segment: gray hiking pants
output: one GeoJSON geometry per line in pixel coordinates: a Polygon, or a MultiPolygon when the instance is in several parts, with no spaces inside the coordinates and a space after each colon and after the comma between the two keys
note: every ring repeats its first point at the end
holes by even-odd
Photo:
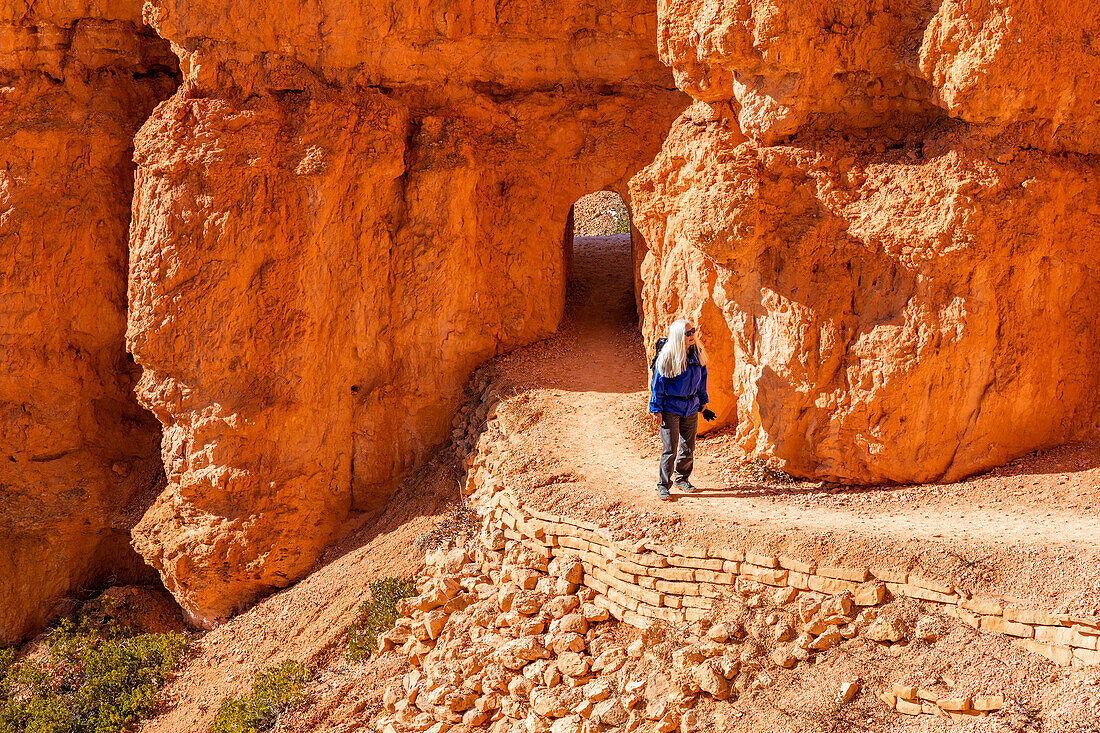
{"type": "Polygon", "coordinates": [[[676,482],[687,482],[692,470],[698,420],[698,413],[685,417],[664,410],[660,430],[663,447],[660,461],[658,486],[670,488],[670,480],[676,482]]]}

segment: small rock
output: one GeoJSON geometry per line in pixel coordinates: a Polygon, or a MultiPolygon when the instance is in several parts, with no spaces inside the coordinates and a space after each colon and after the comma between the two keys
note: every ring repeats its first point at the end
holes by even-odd
{"type": "Polygon", "coordinates": [[[886,616],[879,616],[866,631],[865,636],[869,639],[880,642],[896,642],[901,641],[907,638],[907,632],[900,622],[893,618],[886,616]]]}
{"type": "Polygon", "coordinates": [[[559,621],[558,629],[563,633],[585,634],[588,630],[588,624],[583,615],[576,613],[571,613],[562,617],[559,621]]]}
{"type": "Polygon", "coordinates": [[[860,686],[858,681],[853,680],[844,682],[841,685],[836,700],[837,704],[845,704],[849,702],[855,697],[859,690],[860,686]]]}
{"type": "Polygon", "coordinates": [[[729,685],[725,677],[716,669],[716,665],[708,661],[697,665],[692,672],[692,678],[701,690],[709,694],[717,700],[723,700],[728,697],[729,685]]]}
{"type": "Polygon", "coordinates": [[[784,668],[790,668],[794,666],[798,660],[789,647],[778,647],[769,654],[769,658],[778,666],[784,668]]]}
{"type": "Polygon", "coordinates": [[[706,637],[712,641],[722,643],[738,636],[740,631],[739,625],[727,622],[714,624],[708,631],[706,637]]]}
{"type": "Polygon", "coordinates": [[[610,726],[616,726],[624,724],[628,718],[628,714],[617,698],[610,698],[597,703],[594,707],[590,718],[595,722],[610,726]]]}
{"type": "Polygon", "coordinates": [[[610,615],[607,609],[591,603],[585,603],[581,608],[581,612],[586,621],[590,623],[597,623],[609,620],[610,615]]]}
{"type": "Polygon", "coordinates": [[[773,596],[773,600],[776,605],[784,605],[792,601],[797,595],[797,590],[792,587],[783,587],[776,591],[773,596]]]}
{"type": "Polygon", "coordinates": [[[588,673],[590,666],[590,658],[585,655],[574,652],[566,652],[558,656],[557,664],[558,668],[562,674],[575,678],[580,677],[588,673]]]}
{"type": "Polygon", "coordinates": [[[611,696],[613,692],[611,685],[607,680],[601,678],[593,680],[585,685],[583,689],[584,698],[594,703],[601,701],[611,696]]]}

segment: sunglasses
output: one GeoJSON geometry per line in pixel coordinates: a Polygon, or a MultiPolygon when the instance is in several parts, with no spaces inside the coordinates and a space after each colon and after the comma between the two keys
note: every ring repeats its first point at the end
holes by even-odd
{"type": "Polygon", "coordinates": [[[685,332],[685,336],[689,336],[693,335],[696,331],[696,327],[692,327],[692,328],[686,330],[685,332]]]}

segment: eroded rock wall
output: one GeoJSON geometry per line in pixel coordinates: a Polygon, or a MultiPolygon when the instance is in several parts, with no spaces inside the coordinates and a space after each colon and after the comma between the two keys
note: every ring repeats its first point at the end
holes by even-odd
{"type": "Polygon", "coordinates": [[[371,510],[383,504],[400,476],[446,438],[468,374],[485,359],[552,333],[564,308],[565,263],[562,243],[569,207],[581,194],[605,188],[625,192],[627,179],[653,157],[684,100],[655,55],[656,14],[640,0],[599,3],[317,3],[309,5],[154,0],[144,14],[179,54],[186,82],[174,99],[157,110],[138,138],[128,342],[144,371],[137,393],[164,426],[163,456],[169,485],[135,531],[135,544],[198,624],[211,623],[305,573],[351,509],[371,510]]]}
{"type": "Polygon", "coordinates": [[[80,598],[80,592],[111,576],[119,580],[146,578],[149,570],[129,545],[129,532],[136,520],[132,508],[158,479],[158,425],[137,403],[131,391],[138,372],[125,353],[127,233],[133,180],[132,137],[157,102],[174,90],[176,62],[165,43],[140,25],[140,3],[53,3],[49,5],[17,2],[0,9],[0,341],[0,640],[0,644],[18,641],[44,623],[66,597],[80,598]]]}
{"type": "Polygon", "coordinates": [[[658,160],[631,183],[636,221],[650,247],[642,269],[646,337],[651,343],[681,311],[698,317],[719,378],[710,393],[751,457],[774,457],[791,474],[851,483],[951,480],[991,467],[1029,451],[1095,435],[1100,414],[1100,297],[1096,296],[1100,187],[1098,175],[1095,64],[1099,51],[1090,40],[1100,29],[1100,11],[1086,3],[1063,3],[1054,18],[1033,2],[856,4],[687,0],[662,4],[659,37],[662,56],[675,70],[678,84],[699,101],[677,122],[658,160]]]}

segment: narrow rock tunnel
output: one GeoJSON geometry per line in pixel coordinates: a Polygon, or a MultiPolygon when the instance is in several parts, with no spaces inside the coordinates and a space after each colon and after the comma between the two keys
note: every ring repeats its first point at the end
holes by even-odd
{"type": "Polygon", "coordinates": [[[565,263],[566,317],[575,316],[582,300],[599,302],[590,305],[595,307],[594,317],[600,318],[599,308],[607,308],[602,317],[609,324],[636,328],[640,315],[639,282],[639,266],[644,253],[644,243],[632,224],[630,209],[623,196],[609,189],[582,195],[570,208],[565,229],[563,248],[565,263]],[[577,278],[577,266],[610,268],[606,274],[606,286],[616,292],[588,293],[591,278],[577,278]]]}

